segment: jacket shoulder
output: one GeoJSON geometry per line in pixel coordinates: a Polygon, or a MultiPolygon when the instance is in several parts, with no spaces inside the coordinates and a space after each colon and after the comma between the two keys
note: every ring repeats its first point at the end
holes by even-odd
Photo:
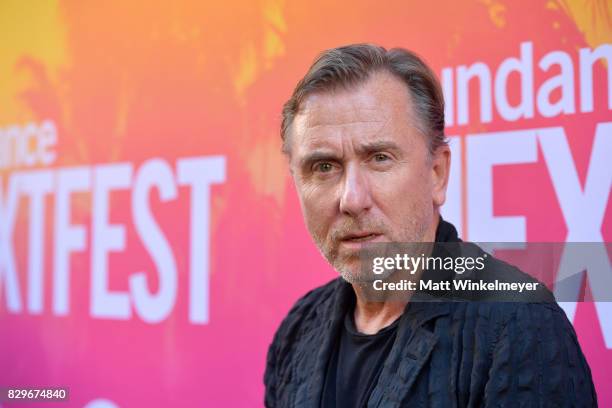
{"type": "Polygon", "coordinates": [[[325,284],[309,291],[297,300],[282,321],[275,335],[274,342],[280,341],[283,338],[294,335],[300,328],[301,324],[314,320],[319,316],[325,313],[327,308],[321,307],[324,303],[329,303],[340,285],[339,277],[325,284]]]}
{"type": "Polygon", "coordinates": [[[342,286],[341,278],[337,278],[321,286],[311,290],[297,300],[279,326],[269,347],[267,355],[266,368],[264,376],[264,383],[266,387],[265,398],[266,407],[284,406],[291,405],[286,402],[282,402],[283,398],[289,398],[286,389],[292,381],[294,360],[305,357],[296,355],[296,343],[305,338],[304,334],[317,328],[331,312],[336,291],[342,286]]]}
{"type": "Polygon", "coordinates": [[[487,259],[484,270],[477,272],[476,277],[487,282],[493,282],[497,281],[511,283],[526,283],[535,284],[536,290],[504,292],[493,292],[484,296],[485,300],[493,300],[511,302],[544,303],[550,303],[556,305],[555,298],[551,291],[547,288],[545,284],[529,274],[523,271],[516,266],[509,263],[492,255],[473,243],[463,243],[464,248],[471,248],[467,251],[481,255],[486,255],[487,259]],[[486,299],[489,295],[493,295],[491,299],[486,299]]]}

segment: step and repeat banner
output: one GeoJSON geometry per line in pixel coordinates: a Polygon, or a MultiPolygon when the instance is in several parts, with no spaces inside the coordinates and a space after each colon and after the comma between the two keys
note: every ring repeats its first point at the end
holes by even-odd
{"type": "MultiPolygon", "coordinates": [[[[449,197],[442,213],[457,226],[464,240],[499,242],[610,242],[612,238],[612,164],[612,15],[609,1],[546,0],[387,1],[181,1],[157,3],[142,0],[93,2],[3,0],[0,7],[0,386],[67,388],[69,399],[48,406],[99,407],[170,406],[252,407],[262,405],[265,356],[274,331],[294,301],[306,291],[337,276],[318,254],[303,224],[296,193],[280,148],[280,108],[319,51],[347,43],[369,42],[412,49],[423,56],[440,76],[447,103],[446,120],[453,156],[449,197]]],[[[563,303],[592,369],[601,407],[612,405],[612,302],[563,303]]],[[[588,293],[600,278],[589,276],[589,259],[567,266],[582,274],[582,289],[588,293]]]]}

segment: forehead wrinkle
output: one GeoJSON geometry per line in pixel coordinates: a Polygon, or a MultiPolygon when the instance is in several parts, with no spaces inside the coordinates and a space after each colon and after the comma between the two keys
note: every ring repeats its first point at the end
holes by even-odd
{"type": "Polygon", "coordinates": [[[351,132],[351,128],[357,127],[355,134],[365,135],[367,139],[373,136],[380,134],[387,126],[391,119],[390,115],[383,119],[359,120],[341,123],[320,123],[310,124],[306,123],[303,129],[304,133],[305,139],[317,139],[333,135],[338,135],[342,136],[351,132]]]}
{"type": "MultiPolygon", "coordinates": [[[[299,115],[304,117],[309,127],[314,127],[322,125],[338,125],[347,124],[374,123],[382,121],[380,117],[382,112],[380,108],[371,108],[359,106],[352,102],[350,108],[340,109],[332,103],[327,103],[322,106],[309,107],[303,110],[299,115]]],[[[385,116],[388,116],[389,112],[384,112],[385,116]]]]}
{"type": "Polygon", "coordinates": [[[346,150],[352,150],[361,155],[369,153],[377,142],[389,142],[388,135],[383,135],[388,125],[392,120],[392,116],[387,116],[386,120],[361,121],[336,125],[317,125],[304,131],[303,143],[297,155],[303,158],[315,152],[343,156],[346,150]],[[372,131],[366,132],[362,129],[357,133],[359,137],[351,137],[350,128],[351,125],[362,125],[363,123],[376,125],[370,127],[372,131]]]}
{"type": "MultiPolygon", "coordinates": [[[[314,115],[315,120],[311,115],[305,115],[304,121],[302,129],[306,135],[314,131],[315,132],[321,129],[331,129],[332,132],[335,129],[341,129],[342,133],[344,128],[349,128],[362,125],[367,128],[375,129],[375,133],[379,133],[389,122],[391,119],[391,115],[384,114],[384,118],[380,118],[380,110],[372,109],[371,110],[377,113],[379,118],[350,120],[346,121],[331,121],[321,120],[321,118],[316,119],[318,115],[314,115]]],[[[330,117],[337,119],[338,115],[331,114],[330,117]]]]}

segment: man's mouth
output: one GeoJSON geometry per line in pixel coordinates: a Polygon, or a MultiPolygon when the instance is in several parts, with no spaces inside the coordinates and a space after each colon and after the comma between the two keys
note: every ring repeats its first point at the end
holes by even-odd
{"type": "Polygon", "coordinates": [[[368,232],[364,233],[349,234],[343,237],[342,237],[341,241],[344,242],[353,242],[351,243],[367,242],[372,240],[375,239],[381,235],[382,234],[374,233],[366,233],[368,232]]]}

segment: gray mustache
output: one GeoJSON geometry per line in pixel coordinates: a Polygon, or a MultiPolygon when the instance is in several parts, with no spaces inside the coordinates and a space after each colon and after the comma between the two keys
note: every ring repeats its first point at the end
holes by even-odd
{"type": "Polygon", "coordinates": [[[347,220],[340,225],[332,229],[330,236],[333,241],[337,241],[341,239],[345,236],[351,234],[364,231],[368,231],[383,234],[387,231],[383,224],[375,222],[369,221],[363,221],[347,220]]]}

